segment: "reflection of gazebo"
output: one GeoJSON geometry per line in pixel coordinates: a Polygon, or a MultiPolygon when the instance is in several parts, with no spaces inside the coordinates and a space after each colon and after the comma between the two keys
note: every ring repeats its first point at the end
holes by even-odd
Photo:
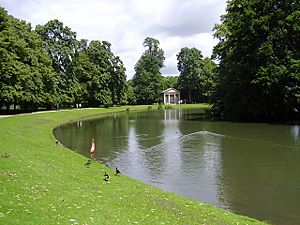
{"type": "Polygon", "coordinates": [[[164,96],[164,104],[180,104],[180,91],[179,91],[174,88],[169,88],[164,91],[163,90],[164,96]]]}

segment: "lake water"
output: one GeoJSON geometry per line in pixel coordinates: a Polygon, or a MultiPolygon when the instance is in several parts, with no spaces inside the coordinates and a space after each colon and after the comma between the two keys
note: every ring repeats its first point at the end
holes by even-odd
{"type": "Polygon", "coordinates": [[[92,138],[96,139],[97,160],[113,168],[118,167],[126,175],[165,190],[208,203],[234,212],[270,222],[274,224],[300,224],[300,125],[265,124],[261,123],[241,123],[205,121],[196,109],[191,110],[171,109],[172,110],[151,111],[135,113],[121,113],[90,120],[80,120],[57,128],[54,132],[56,137],[66,146],[88,157],[92,138]]]}

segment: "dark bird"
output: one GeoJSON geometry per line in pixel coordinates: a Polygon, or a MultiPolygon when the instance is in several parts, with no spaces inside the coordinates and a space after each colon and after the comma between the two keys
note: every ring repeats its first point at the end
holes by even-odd
{"type": "Polygon", "coordinates": [[[90,164],[91,164],[91,160],[89,158],[86,164],[85,162],[85,167],[89,168],[90,164]]]}
{"type": "Polygon", "coordinates": [[[105,171],[104,178],[103,180],[105,181],[108,181],[110,177],[105,171]]]}
{"type": "Polygon", "coordinates": [[[115,171],[115,175],[117,175],[121,174],[121,172],[116,166],[115,171]]]}
{"type": "Polygon", "coordinates": [[[11,156],[11,154],[6,152],[0,155],[4,158],[10,158],[11,156]]]}

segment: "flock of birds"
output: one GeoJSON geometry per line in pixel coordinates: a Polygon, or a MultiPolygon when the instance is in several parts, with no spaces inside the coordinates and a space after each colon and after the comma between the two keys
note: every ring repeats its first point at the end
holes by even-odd
{"type": "MultiPolygon", "coordinates": [[[[91,164],[92,160],[93,160],[97,159],[95,157],[96,147],[95,140],[93,137],[91,147],[89,151],[90,153],[91,159],[88,159],[86,163],[84,164],[86,168],[89,168],[91,164]]],[[[108,175],[105,171],[103,179],[105,181],[109,181],[110,178],[109,173],[108,175]]],[[[115,175],[120,175],[121,173],[121,172],[116,166],[115,171],[115,175]]]]}
{"type": "MultiPolygon", "coordinates": [[[[86,160],[88,161],[83,165],[87,168],[89,168],[92,162],[92,160],[95,160],[96,159],[95,155],[96,151],[96,145],[95,140],[93,137],[91,147],[89,151],[91,159],[86,160]]],[[[103,178],[104,181],[109,181],[110,177],[105,171],[103,178]]],[[[117,176],[121,174],[121,172],[116,166],[115,171],[115,175],[117,175],[117,176]]],[[[6,154],[4,155],[3,153],[2,157],[10,157],[10,155],[6,154]]],[[[58,141],[56,141],[56,145],[63,145],[58,141]]]]}

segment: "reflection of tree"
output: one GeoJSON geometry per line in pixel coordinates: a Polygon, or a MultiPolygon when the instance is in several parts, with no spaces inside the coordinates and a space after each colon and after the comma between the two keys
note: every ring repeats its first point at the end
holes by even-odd
{"type": "Polygon", "coordinates": [[[137,114],[138,117],[135,124],[136,132],[140,136],[136,139],[140,148],[141,161],[140,163],[144,164],[150,175],[150,179],[155,177],[162,172],[161,168],[164,168],[165,162],[166,162],[164,150],[159,147],[161,143],[162,139],[164,125],[161,120],[163,119],[162,114],[158,111],[148,111],[150,112],[137,114]]]}
{"type": "Polygon", "coordinates": [[[75,123],[65,125],[58,128],[55,133],[59,140],[61,140],[64,145],[72,149],[75,149],[83,153],[88,156],[88,151],[90,147],[92,138],[95,138],[96,142],[96,157],[99,161],[100,158],[104,163],[104,159],[108,160],[114,156],[114,152],[116,149],[121,150],[126,148],[128,139],[128,114],[117,114],[107,117],[102,117],[97,119],[89,120],[85,120],[75,123]]]}
{"type": "Polygon", "coordinates": [[[135,126],[136,128],[136,133],[142,136],[138,139],[139,144],[142,149],[146,149],[152,147],[161,143],[161,139],[163,124],[161,121],[162,117],[160,112],[159,114],[159,111],[148,111],[150,112],[142,113],[137,113],[137,118],[135,126]]]}
{"type": "Polygon", "coordinates": [[[164,152],[166,160],[164,167],[162,170],[163,172],[160,178],[165,181],[164,188],[170,191],[176,191],[171,187],[175,188],[176,186],[174,182],[181,176],[178,170],[180,162],[181,152],[181,147],[179,141],[181,134],[178,127],[179,121],[178,119],[180,115],[180,110],[165,110],[165,120],[163,121],[164,125],[163,136],[162,142],[160,147],[164,152]]]}

